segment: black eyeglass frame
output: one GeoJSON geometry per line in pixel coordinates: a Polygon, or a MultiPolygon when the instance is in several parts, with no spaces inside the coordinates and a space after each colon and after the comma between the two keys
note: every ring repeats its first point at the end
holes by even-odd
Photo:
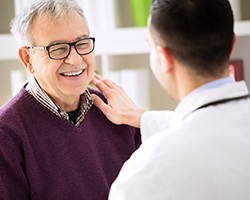
{"type": "Polygon", "coordinates": [[[75,49],[78,54],[82,56],[85,55],[87,55],[94,51],[95,45],[95,38],[93,37],[86,37],[88,38],[83,38],[71,43],[61,42],[63,43],[56,43],[46,46],[27,46],[28,49],[31,49],[46,50],[48,53],[49,58],[53,60],[61,60],[66,58],[70,55],[71,51],[71,47],[74,46],[75,49]],[[55,58],[51,57],[50,52],[50,48],[56,45],[58,45],[59,44],[66,44],[70,46],[68,47],[70,47],[67,55],[61,58],[55,58]],[[90,40],[88,39],[92,40],[93,45],[91,50],[89,52],[85,53],[82,54],[78,52],[76,45],[78,42],[86,40],[90,40]]]}

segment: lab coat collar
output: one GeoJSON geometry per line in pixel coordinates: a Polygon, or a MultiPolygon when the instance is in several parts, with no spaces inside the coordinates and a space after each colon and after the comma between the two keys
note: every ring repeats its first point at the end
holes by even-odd
{"type": "Polygon", "coordinates": [[[173,126],[178,124],[183,120],[190,114],[202,106],[215,101],[219,101],[224,99],[235,98],[249,94],[248,88],[247,87],[245,81],[239,81],[241,82],[236,82],[222,85],[214,88],[200,91],[196,93],[190,98],[184,98],[179,104],[175,110],[173,117],[171,118],[170,125],[173,126]]]}

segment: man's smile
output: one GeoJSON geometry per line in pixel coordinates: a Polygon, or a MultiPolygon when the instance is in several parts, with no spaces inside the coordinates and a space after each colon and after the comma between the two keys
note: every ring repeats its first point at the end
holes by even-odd
{"type": "Polygon", "coordinates": [[[74,72],[68,72],[60,73],[62,76],[73,77],[81,75],[85,70],[85,69],[82,70],[74,72]]]}

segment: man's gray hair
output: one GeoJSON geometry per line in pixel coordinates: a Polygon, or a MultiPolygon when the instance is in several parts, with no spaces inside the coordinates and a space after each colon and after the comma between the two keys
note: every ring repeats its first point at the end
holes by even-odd
{"type": "Polygon", "coordinates": [[[16,16],[12,21],[10,25],[11,29],[11,31],[18,42],[20,46],[32,45],[34,41],[32,34],[31,26],[35,19],[40,15],[45,14],[51,17],[51,19],[55,21],[61,18],[66,13],[73,10],[77,12],[83,19],[87,23],[82,9],[78,4],[76,0],[33,0],[31,4],[29,5],[16,16]]]}

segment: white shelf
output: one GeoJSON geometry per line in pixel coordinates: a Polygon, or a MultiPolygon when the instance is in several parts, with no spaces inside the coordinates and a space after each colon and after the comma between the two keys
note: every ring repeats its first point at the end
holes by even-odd
{"type": "Polygon", "coordinates": [[[11,34],[0,34],[0,44],[2,44],[2,47],[0,49],[0,61],[3,60],[5,60],[18,59],[18,55],[17,50],[18,50],[18,46],[16,41],[11,34]]]}
{"type": "Polygon", "coordinates": [[[147,29],[145,28],[121,28],[110,31],[100,32],[96,34],[94,32],[94,37],[96,37],[96,43],[95,54],[98,55],[108,55],[135,54],[140,54],[149,53],[149,47],[147,41],[147,29]]]}
{"type": "MultiPolygon", "coordinates": [[[[135,28],[121,28],[110,31],[101,32],[94,34],[94,37],[96,37],[96,45],[95,54],[98,55],[106,55],[113,54],[111,55],[132,54],[142,54],[149,53],[149,47],[147,41],[147,28],[139,28],[133,27],[135,28]]],[[[238,37],[246,36],[250,36],[250,21],[237,21],[234,26],[235,32],[238,37]]]]}
{"type": "MultiPolygon", "coordinates": [[[[149,47],[147,41],[147,28],[138,28],[132,27],[134,28],[121,28],[110,31],[97,32],[90,35],[96,37],[96,42],[95,55],[99,56],[102,55],[119,55],[140,54],[144,54],[149,53],[149,47]]],[[[0,44],[8,44],[0,49],[0,60],[11,59],[18,59],[17,50],[18,48],[17,43],[11,34],[0,34],[0,44]]],[[[235,32],[238,37],[246,36],[250,36],[250,21],[237,21],[235,24],[235,32]]]]}
{"type": "MultiPolygon", "coordinates": [[[[149,53],[149,47],[147,41],[147,32],[146,28],[120,28],[122,29],[117,29],[113,31],[100,32],[97,34],[94,33],[93,35],[96,39],[95,55],[99,56],[102,55],[117,55],[138,54],[142,54],[149,53]]],[[[0,49],[0,60],[17,59],[18,57],[18,46],[16,41],[11,34],[0,34],[0,43],[5,44],[3,48],[0,49]]]]}
{"type": "Polygon", "coordinates": [[[245,36],[250,36],[250,20],[246,21],[237,21],[234,26],[234,28],[235,32],[238,37],[245,36]]]}

